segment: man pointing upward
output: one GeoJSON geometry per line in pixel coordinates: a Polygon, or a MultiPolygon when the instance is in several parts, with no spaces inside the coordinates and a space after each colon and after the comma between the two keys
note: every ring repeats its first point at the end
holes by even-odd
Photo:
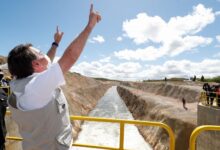
{"type": "Polygon", "coordinates": [[[11,89],[12,93],[9,99],[9,107],[12,114],[12,118],[15,120],[19,127],[19,131],[23,139],[22,146],[24,150],[69,150],[72,143],[72,127],[70,123],[68,104],[62,91],[59,87],[65,83],[64,74],[69,71],[69,70],[77,60],[81,53],[91,32],[95,26],[101,19],[99,13],[93,10],[93,3],[91,5],[88,23],[84,29],[75,40],[73,40],[65,50],[63,55],[57,63],[50,65],[50,63],[53,59],[55,55],[57,47],[58,47],[63,35],[63,33],[57,28],[51,48],[46,55],[42,54],[39,50],[35,48],[30,44],[22,44],[17,46],[11,50],[8,56],[8,64],[9,70],[14,79],[11,83],[11,89]]]}

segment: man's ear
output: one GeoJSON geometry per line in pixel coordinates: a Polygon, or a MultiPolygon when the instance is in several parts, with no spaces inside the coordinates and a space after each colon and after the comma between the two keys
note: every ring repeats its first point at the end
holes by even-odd
{"type": "Polygon", "coordinates": [[[34,70],[34,72],[39,72],[40,68],[41,70],[41,65],[37,60],[33,60],[32,63],[32,67],[34,70]]]}

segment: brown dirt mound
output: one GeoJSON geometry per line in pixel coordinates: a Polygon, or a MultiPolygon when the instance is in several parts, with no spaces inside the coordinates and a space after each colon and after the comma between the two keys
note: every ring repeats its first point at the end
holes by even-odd
{"type": "MultiPolygon", "coordinates": [[[[125,102],[127,106],[133,115],[133,117],[137,120],[157,121],[162,122],[170,126],[175,133],[176,141],[176,150],[184,150],[188,149],[189,142],[189,138],[192,131],[196,126],[197,114],[197,102],[192,103],[187,105],[190,107],[187,111],[182,107],[182,103],[177,100],[172,98],[154,94],[151,92],[148,93],[143,91],[132,88],[124,87],[118,87],[119,94],[125,102]]],[[[165,150],[169,149],[169,137],[167,133],[164,129],[156,127],[148,127],[138,126],[139,130],[146,140],[146,141],[150,143],[152,147],[156,150],[165,150]]],[[[151,91],[157,91],[156,85],[151,87],[151,91]]]]}
{"type": "Polygon", "coordinates": [[[181,100],[183,98],[185,99],[187,103],[189,103],[198,102],[200,97],[200,93],[202,90],[202,85],[203,83],[185,82],[146,82],[142,83],[134,82],[129,82],[131,83],[126,83],[131,87],[136,88],[134,89],[139,89],[143,91],[151,93],[155,93],[156,95],[160,95],[168,97],[170,97],[181,100]]]}

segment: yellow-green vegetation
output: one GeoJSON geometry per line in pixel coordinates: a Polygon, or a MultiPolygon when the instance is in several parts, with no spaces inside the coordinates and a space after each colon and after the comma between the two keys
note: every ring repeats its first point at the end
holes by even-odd
{"type": "Polygon", "coordinates": [[[155,82],[168,81],[183,81],[188,79],[184,78],[173,77],[173,78],[157,79],[156,81],[156,79],[154,80],[155,79],[149,80],[151,79],[147,80],[143,80],[143,82],[155,82]]]}
{"type": "Polygon", "coordinates": [[[220,76],[217,76],[212,78],[208,78],[206,79],[205,77],[204,82],[215,82],[220,83],[220,76]]]}

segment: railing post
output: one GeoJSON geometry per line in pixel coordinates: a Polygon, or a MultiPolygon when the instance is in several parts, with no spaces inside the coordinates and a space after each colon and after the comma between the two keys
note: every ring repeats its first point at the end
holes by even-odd
{"type": "Polygon", "coordinates": [[[124,122],[120,122],[120,143],[119,150],[124,150],[124,122]]]}
{"type": "Polygon", "coordinates": [[[173,132],[171,128],[167,125],[162,123],[161,126],[162,124],[161,128],[162,127],[167,131],[170,138],[169,141],[170,146],[170,150],[175,150],[175,137],[173,132]]]}

